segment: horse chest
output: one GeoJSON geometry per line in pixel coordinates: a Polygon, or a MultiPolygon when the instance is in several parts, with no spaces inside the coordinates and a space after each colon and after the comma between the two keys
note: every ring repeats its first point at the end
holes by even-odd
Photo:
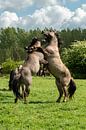
{"type": "Polygon", "coordinates": [[[33,73],[37,73],[39,70],[40,66],[38,62],[34,62],[31,66],[31,72],[33,73]]]}

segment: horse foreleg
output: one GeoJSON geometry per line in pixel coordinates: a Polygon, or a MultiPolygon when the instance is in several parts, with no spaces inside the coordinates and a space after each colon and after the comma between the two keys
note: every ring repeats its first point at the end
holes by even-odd
{"type": "Polygon", "coordinates": [[[40,62],[40,64],[49,64],[47,63],[49,62],[44,59],[43,58],[40,62]]]}
{"type": "Polygon", "coordinates": [[[25,104],[27,103],[26,96],[27,98],[30,92],[30,87],[29,89],[28,85],[24,85],[23,87],[22,85],[22,91],[23,99],[25,104]]]}
{"type": "Polygon", "coordinates": [[[59,81],[59,80],[56,79],[56,84],[59,92],[59,96],[56,102],[60,102],[61,98],[63,95],[63,89],[59,81]]]}
{"type": "Polygon", "coordinates": [[[29,86],[26,86],[24,93],[24,101],[25,105],[27,102],[26,97],[28,97],[30,93],[30,89],[29,86]]]}

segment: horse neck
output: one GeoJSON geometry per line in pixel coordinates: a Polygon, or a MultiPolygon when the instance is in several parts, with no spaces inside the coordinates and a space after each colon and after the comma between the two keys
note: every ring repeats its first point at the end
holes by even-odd
{"type": "Polygon", "coordinates": [[[58,45],[58,42],[56,37],[52,38],[52,39],[49,45],[55,47],[59,46],[58,45]]]}

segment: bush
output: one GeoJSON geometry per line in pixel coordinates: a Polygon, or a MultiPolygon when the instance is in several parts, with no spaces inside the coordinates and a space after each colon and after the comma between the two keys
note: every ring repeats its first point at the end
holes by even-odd
{"type": "Polygon", "coordinates": [[[16,62],[10,59],[7,59],[6,62],[2,63],[3,73],[4,74],[9,74],[11,70],[16,68],[17,67],[21,64],[23,63],[21,62],[16,62]]]}
{"type": "Polygon", "coordinates": [[[74,43],[70,46],[71,47],[67,49],[63,49],[62,54],[62,59],[63,61],[68,67],[73,74],[73,75],[77,75],[77,76],[74,77],[77,77],[78,79],[78,73],[80,78],[81,76],[83,79],[83,75],[85,79],[86,77],[86,41],[80,41],[82,42],[78,41],[74,43]]]}

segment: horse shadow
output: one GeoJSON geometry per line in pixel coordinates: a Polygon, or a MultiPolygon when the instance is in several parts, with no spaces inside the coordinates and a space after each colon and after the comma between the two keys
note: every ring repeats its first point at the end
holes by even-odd
{"type": "Polygon", "coordinates": [[[0,91],[11,91],[9,89],[3,88],[1,89],[0,87],[0,91]]]}
{"type": "MultiPolygon", "coordinates": [[[[12,92],[8,89],[4,88],[0,88],[0,93],[1,91],[0,96],[1,101],[0,102],[4,104],[9,103],[14,103],[14,99],[13,101],[9,99],[13,99],[14,98],[10,95],[6,95],[6,96],[5,98],[5,93],[3,97],[3,92],[12,92]]],[[[41,101],[37,100],[38,101],[30,101],[28,102],[27,100],[27,104],[51,104],[56,102],[54,101],[47,101],[49,100],[45,101],[41,101]]]]}
{"type": "Polygon", "coordinates": [[[54,101],[30,101],[29,104],[47,104],[56,103],[54,101]]]}

